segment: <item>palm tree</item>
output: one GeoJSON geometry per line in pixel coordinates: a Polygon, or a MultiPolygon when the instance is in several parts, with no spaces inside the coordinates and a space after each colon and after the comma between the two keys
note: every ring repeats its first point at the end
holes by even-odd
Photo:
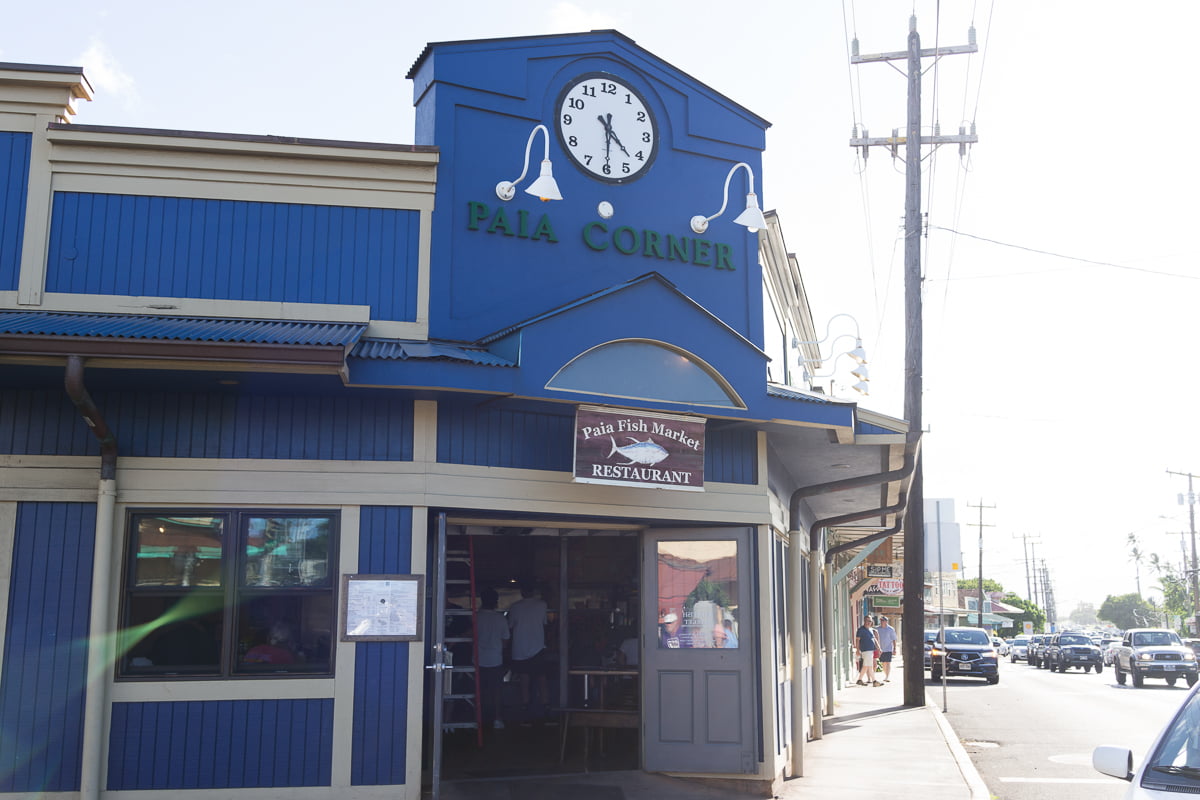
{"type": "Polygon", "coordinates": [[[1140,586],[1140,564],[1146,556],[1141,549],[1136,535],[1133,531],[1127,534],[1127,542],[1130,547],[1130,560],[1135,563],[1135,572],[1138,598],[1142,597],[1140,586]]]}

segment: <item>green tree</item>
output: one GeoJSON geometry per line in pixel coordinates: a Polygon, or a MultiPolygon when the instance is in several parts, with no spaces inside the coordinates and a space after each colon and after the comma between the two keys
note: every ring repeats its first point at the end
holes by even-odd
{"type": "Polygon", "coordinates": [[[1137,592],[1116,596],[1108,595],[1097,612],[1099,619],[1108,622],[1121,629],[1154,626],[1161,624],[1161,610],[1154,603],[1146,601],[1137,592]]]}
{"type": "Polygon", "coordinates": [[[1033,603],[1010,591],[1002,598],[1005,604],[1017,607],[1022,609],[1022,613],[1018,615],[1011,615],[1015,622],[1017,633],[1021,633],[1023,629],[1023,623],[1027,621],[1032,623],[1033,632],[1044,632],[1046,616],[1044,611],[1033,603]]]}
{"type": "MultiPolygon", "coordinates": [[[[959,579],[957,586],[958,590],[978,592],[979,582],[977,578],[975,579],[959,579]]],[[[1003,586],[998,582],[992,579],[985,578],[983,584],[985,593],[994,592],[1004,592],[1003,586]]]]}
{"type": "Polygon", "coordinates": [[[1151,554],[1149,558],[1151,568],[1158,576],[1159,587],[1163,594],[1163,610],[1169,617],[1175,615],[1185,618],[1191,615],[1191,603],[1187,582],[1183,574],[1169,563],[1164,561],[1156,554],[1151,554]]]}

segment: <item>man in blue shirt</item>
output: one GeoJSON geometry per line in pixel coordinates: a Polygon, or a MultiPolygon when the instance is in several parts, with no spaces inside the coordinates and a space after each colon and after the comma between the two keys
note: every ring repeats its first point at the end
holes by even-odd
{"type": "Polygon", "coordinates": [[[868,614],[855,633],[856,644],[861,664],[857,685],[866,685],[881,686],[882,683],[874,679],[875,661],[875,650],[879,648],[874,631],[871,626],[872,620],[868,614]]]}

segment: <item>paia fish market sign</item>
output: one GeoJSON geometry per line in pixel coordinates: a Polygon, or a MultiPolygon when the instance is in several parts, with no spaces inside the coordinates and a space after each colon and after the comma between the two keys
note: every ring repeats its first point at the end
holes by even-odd
{"type": "Polygon", "coordinates": [[[576,412],[574,478],[576,482],[695,491],[703,491],[705,418],[614,409],[580,405],[576,412]]]}

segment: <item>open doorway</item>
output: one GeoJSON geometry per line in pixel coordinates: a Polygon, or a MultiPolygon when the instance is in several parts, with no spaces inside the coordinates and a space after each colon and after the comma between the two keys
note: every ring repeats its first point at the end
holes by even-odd
{"type": "Polygon", "coordinates": [[[464,521],[447,525],[444,630],[452,665],[442,696],[441,778],[448,781],[636,768],[640,767],[640,534],[636,529],[604,530],[512,524],[476,524],[464,521]],[[510,639],[504,642],[502,663],[498,669],[488,664],[497,619],[487,614],[501,614],[510,639]],[[544,648],[534,658],[524,658],[530,643],[521,625],[539,625],[544,648]]]}

